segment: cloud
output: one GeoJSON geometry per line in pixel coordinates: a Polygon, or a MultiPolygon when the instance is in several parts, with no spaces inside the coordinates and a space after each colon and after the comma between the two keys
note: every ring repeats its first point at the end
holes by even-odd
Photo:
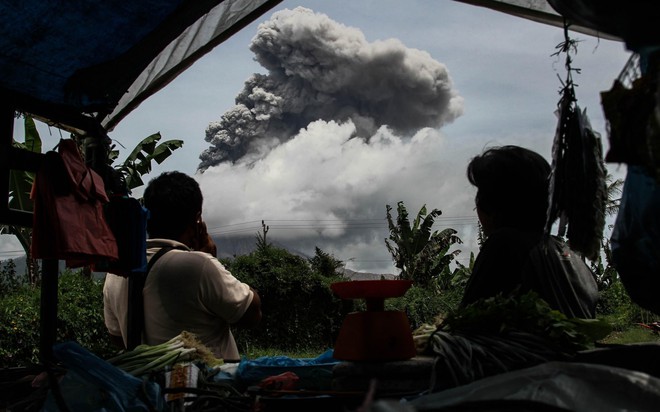
{"type": "MultiPolygon", "coordinates": [[[[358,269],[392,271],[390,258],[384,243],[388,233],[385,207],[403,201],[412,216],[424,205],[444,211],[438,222],[462,231],[461,236],[473,237],[477,217],[464,205],[472,203],[473,191],[464,177],[464,169],[469,153],[434,129],[423,128],[411,137],[401,137],[387,127],[381,127],[368,141],[354,137],[356,127],[352,121],[341,122],[317,120],[284,143],[277,146],[254,163],[221,163],[196,176],[205,195],[205,218],[212,233],[221,239],[231,236],[248,236],[252,241],[256,233],[261,231],[261,219],[269,226],[268,238],[302,253],[313,254],[315,245],[343,260],[352,259],[351,266],[358,269]],[[456,145],[455,150],[446,150],[449,144],[456,145]]],[[[224,251],[231,254],[241,251],[224,251]]]]}
{"type": "Polygon", "coordinates": [[[273,14],[271,19],[261,24],[250,46],[256,60],[267,70],[268,74],[255,74],[246,82],[242,91],[236,98],[236,105],[207,127],[205,140],[212,145],[200,155],[200,172],[224,162],[254,162],[265,155],[275,146],[292,138],[302,128],[317,120],[345,122],[350,119],[356,128],[354,134],[367,141],[382,126],[386,125],[398,134],[411,135],[425,127],[438,128],[452,121],[462,114],[463,100],[454,89],[447,68],[424,51],[408,48],[397,39],[369,43],[358,29],[345,26],[332,20],[328,16],[300,7],[293,10],[286,9],[273,14]]]}
{"type": "Polygon", "coordinates": [[[462,115],[463,100],[454,89],[447,68],[424,51],[409,48],[396,39],[368,43],[361,31],[335,22],[327,16],[301,7],[282,10],[260,25],[250,47],[258,63],[267,70],[267,74],[253,74],[236,98],[236,105],[207,127],[206,140],[212,145],[201,154],[198,177],[205,196],[205,218],[213,235],[220,240],[220,250],[226,254],[241,254],[238,238],[254,244],[254,235],[262,230],[261,221],[268,225],[268,239],[300,253],[312,255],[316,246],[342,260],[350,261],[350,268],[393,273],[394,269],[383,240],[388,236],[386,206],[402,201],[413,216],[424,205],[442,210],[448,217],[461,218],[450,222],[475,227],[477,218],[466,213],[463,204],[471,201],[470,188],[457,194],[455,188],[468,182],[455,170],[464,168],[465,160],[454,150],[451,156],[445,155],[448,142],[438,129],[462,115]]]}

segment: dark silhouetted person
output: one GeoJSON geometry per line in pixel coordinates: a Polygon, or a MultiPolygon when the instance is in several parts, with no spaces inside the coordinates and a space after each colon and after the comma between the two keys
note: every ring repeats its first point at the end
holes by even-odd
{"type": "Polygon", "coordinates": [[[463,306],[489,297],[534,291],[552,307],[561,311],[569,317],[594,318],[598,292],[594,277],[582,258],[558,238],[544,235],[549,196],[548,189],[551,168],[547,161],[537,153],[518,146],[504,146],[489,149],[472,159],[467,168],[467,178],[477,189],[475,202],[479,219],[486,239],[477,257],[462,300],[463,306]]]}

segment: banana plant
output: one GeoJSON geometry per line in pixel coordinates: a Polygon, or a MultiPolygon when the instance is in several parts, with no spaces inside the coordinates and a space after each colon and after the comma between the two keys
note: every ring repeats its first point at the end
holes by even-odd
{"type": "MultiPolygon", "coordinates": [[[[152,160],[160,164],[172,154],[174,150],[182,147],[184,141],[175,139],[158,143],[162,137],[160,133],[155,133],[140,141],[123,162],[113,167],[121,173],[129,190],[136,188],[144,184],[142,176],[148,174],[152,169],[152,160]]],[[[108,157],[111,164],[115,162],[120,152],[112,146],[108,157]]]]}
{"type": "MultiPolygon", "coordinates": [[[[16,210],[31,212],[33,211],[33,203],[30,198],[30,194],[34,178],[34,173],[26,171],[10,170],[9,197],[9,207],[16,210]]],[[[30,248],[31,250],[32,229],[29,227],[23,227],[15,225],[0,225],[0,234],[10,234],[16,236],[26,254],[26,273],[30,284],[35,284],[38,279],[38,266],[35,260],[31,258],[30,248]]],[[[42,149],[42,142],[32,116],[24,115],[24,126],[25,136],[24,143],[13,141],[12,146],[37,153],[41,153],[42,149]]]]}
{"type": "Polygon", "coordinates": [[[397,205],[397,218],[395,223],[393,219],[391,206],[386,205],[387,217],[390,233],[389,240],[385,239],[386,246],[393,258],[395,265],[400,271],[400,278],[412,280],[420,286],[427,286],[433,278],[437,278],[461,251],[456,250],[449,252],[451,245],[462,242],[454,229],[448,228],[441,231],[431,231],[436,217],[440,216],[442,212],[435,208],[428,214],[426,205],[422,206],[411,226],[407,210],[401,200],[397,205]]]}

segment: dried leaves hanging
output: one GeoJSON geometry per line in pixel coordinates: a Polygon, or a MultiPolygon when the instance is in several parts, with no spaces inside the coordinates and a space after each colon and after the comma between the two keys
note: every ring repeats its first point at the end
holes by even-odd
{"type": "Polygon", "coordinates": [[[607,197],[606,170],[603,161],[602,147],[599,134],[593,131],[586,114],[577,104],[572,76],[573,72],[579,73],[579,69],[572,68],[571,52],[577,53],[577,42],[568,36],[568,25],[564,24],[565,41],[557,46],[557,55],[565,53],[566,80],[560,92],[561,97],[557,107],[558,123],[552,149],[552,168],[549,187],[549,206],[546,225],[546,234],[550,234],[554,222],[559,218],[558,236],[566,237],[572,249],[593,260],[598,256],[605,223],[605,213],[607,197]]]}

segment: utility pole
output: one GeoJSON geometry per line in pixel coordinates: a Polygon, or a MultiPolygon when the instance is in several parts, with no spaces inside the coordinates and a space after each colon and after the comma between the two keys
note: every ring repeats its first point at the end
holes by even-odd
{"type": "Polygon", "coordinates": [[[269,226],[265,225],[265,221],[263,219],[262,222],[263,240],[264,245],[268,245],[267,244],[266,236],[269,229],[269,226]]]}

